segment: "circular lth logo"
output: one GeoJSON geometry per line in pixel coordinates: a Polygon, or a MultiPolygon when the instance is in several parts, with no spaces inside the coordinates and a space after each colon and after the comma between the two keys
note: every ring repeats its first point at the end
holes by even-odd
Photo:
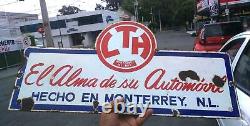
{"type": "Polygon", "coordinates": [[[113,70],[121,72],[131,72],[136,71],[142,68],[149,63],[152,59],[155,53],[157,46],[157,44],[154,36],[152,32],[145,26],[139,23],[134,22],[130,21],[123,21],[111,25],[106,28],[101,32],[96,41],[96,48],[98,56],[102,63],[106,66],[113,70]]]}

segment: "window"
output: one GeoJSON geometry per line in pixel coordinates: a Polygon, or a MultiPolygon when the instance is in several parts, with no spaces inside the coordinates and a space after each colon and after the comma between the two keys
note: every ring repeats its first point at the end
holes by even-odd
{"type": "MultiPolygon", "coordinates": [[[[99,15],[94,15],[82,17],[75,18],[71,19],[67,19],[66,21],[69,22],[74,21],[78,21],[78,26],[85,25],[93,24],[98,23],[102,23],[103,21],[102,14],[97,14],[99,15]]],[[[39,24],[34,24],[22,26],[21,25],[20,29],[22,33],[28,33],[35,32],[39,29],[38,28],[42,27],[42,23],[37,23],[39,24]]],[[[51,28],[52,29],[66,28],[66,23],[65,20],[59,20],[57,21],[52,21],[50,22],[51,28]]]]}
{"type": "Polygon", "coordinates": [[[77,18],[78,22],[78,24],[79,26],[84,25],[93,24],[98,23],[102,23],[103,22],[102,15],[103,14],[97,14],[99,15],[94,15],[82,17],[77,18]]]}
{"type": "MultiPolygon", "coordinates": [[[[20,29],[22,33],[26,33],[37,32],[38,28],[42,27],[44,25],[41,23],[37,23],[39,24],[34,24],[22,26],[21,25],[20,29]]],[[[52,29],[66,28],[66,25],[65,20],[60,20],[56,21],[52,21],[50,22],[51,28],[52,29]]]]}
{"type": "Polygon", "coordinates": [[[233,22],[229,23],[215,24],[208,25],[205,25],[205,35],[208,37],[223,36],[233,36],[242,32],[243,32],[243,26],[241,22],[233,22]]]}
{"type": "Polygon", "coordinates": [[[217,25],[209,25],[205,26],[205,33],[204,33],[206,37],[210,37],[219,36],[223,33],[222,32],[220,25],[216,24],[217,25]]]}
{"type": "Polygon", "coordinates": [[[243,32],[243,26],[241,22],[234,22],[230,23],[226,23],[221,25],[222,33],[223,36],[227,36],[228,35],[232,36],[240,33],[243,32]]]}
{"type": "Polygon", "coordinates": [[[52,21],[50,22],[51,28],[52,29],[66,28],[66,25],[65,20],[60,20],[56,21],[52,21]]]}
{"type": "Polygon", "coordinates": [[[78,21],[74,18],[70,19],[66,19],[66,22],[71,22],[78,21]]]}
{"type": "Polygon", "coordinates": [[[38,29],[39,28],[43,26],[42,23],[37,23],[39,24],[34,24],[22,26],[21,25],[20,29],[22,33],[27,33],[36,32],[38,29]]]}
{"type": "Polygon", "coordinates": [[[232,61],[233,61],[239,49],[245,40],[245,38],[238,38],[233,40],[224,47],[221,52],[225,52],[228,53],[232,61]]]}
{"type": "Polygon", "coordinates": [[[239,88],[244,92],[249,95],[250,95],[250,76],[249,78],[250,74],[250,42],[248,42],[248,44],[245,49],[241,55],[241,56],[239,60],[235,69],[234,74],[235,80],[238,85],[239,88]]]}
{"type": "Polygon", "coordinates": [[[75,33],[77,34],[72,34],[70,35],[73,43],[72,42],[73,46],[82,45],[82,40],[86,39],[85,38],[81,33],[75,33]]]}

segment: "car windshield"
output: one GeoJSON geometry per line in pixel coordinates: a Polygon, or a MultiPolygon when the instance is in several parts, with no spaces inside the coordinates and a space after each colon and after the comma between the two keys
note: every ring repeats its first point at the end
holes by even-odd
{"type": "Polygon", "coordinates": [[[224,23],[220,24],[206,25],[205,28],[206,29],[205,32],[207,33],[205,33],[207,37],[223,36],[233,36],[243,31],[243,28],[240,22],[235,22],[233,23],[224,23]]]}
{"type": "Polygon", "coordinates": [[[250,80],[249,76],[250,72],[250,44],[248,41],[248,44],[245,49],[241,55],[234,72],[235,81],[237,82],[239,88],[247,94],[250,95],[250,80]]]}
{"type": "Polygon", "coordinates": [[[243,37],[241,38],[237,38],[231,41],[226,45],[225,44],[224,48],[221,49],[221,52],[227,52],[229,55],[232,61],[233,61],[238,51],[245,40],[245,38],[243,37]]]}
{"type": "Polygon", "coordinates": [[[232,36],[240,33],[243,32],[243,28],[241,23],[239,22],[236,22],[232,23],[226,23],[221,25],[222,33],[223,36],[231,35],[232,36]]]}

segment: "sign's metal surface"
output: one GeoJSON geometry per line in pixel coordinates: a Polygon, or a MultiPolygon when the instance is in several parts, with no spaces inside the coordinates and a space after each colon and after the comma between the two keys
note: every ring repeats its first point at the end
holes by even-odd
{"type": "Polygon", "coordinates": [[[98,109],[100,113],[102,103],[110,101],[117,97],[124,96],[125,102],[150,103],[149,107],[154,109],[154,115],[172,116],[174,114],[179,116],[192,117],[210,117],[214,118],[223,117],[240,117],[233,81],[229,58],[226,54],[220,53],[205,53],[183,52],[174,51],[162,52],[157,52],[148,64],[141,68],[131,72],[114,70],[103,63],[95,50],[69,50],[28,48],[25,52],[26,57],[28,57],[28,62],[21,70],[14,89],[9,108],[11,110],[46,111],[88,112],[98,109]],[[98,106],[94,107],[95,100],[99,102],[98,106]]]}

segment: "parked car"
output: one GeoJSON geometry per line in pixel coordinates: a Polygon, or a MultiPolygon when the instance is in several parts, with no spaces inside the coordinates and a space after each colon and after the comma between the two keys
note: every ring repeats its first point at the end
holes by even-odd
{"type": "Polygon", "coordinates": [[[226,52],[230,55],[232,62],[232,68],[235,81],[236,85],[236,89],[238,98],[238,101],[242,117],[240,118],[242,119],[219,119],[217,120],[220,126],[250,126],[250,31],[246,32],[244,32],[235,36],[228,41],[220,50],[222,52],[226,52]]]}
{"type": "Polygon", "coordinates": [[[241,22],[236,21],[234,22],[222,22],[210,24],[204,24],[204,27],[198,32],[197,33],[198,36],[195,38],[194,47],[194,51],[218,51],[229,39],[235,35],[239,34],[239,33],[243,32],[243,26],[241,22]]]}

